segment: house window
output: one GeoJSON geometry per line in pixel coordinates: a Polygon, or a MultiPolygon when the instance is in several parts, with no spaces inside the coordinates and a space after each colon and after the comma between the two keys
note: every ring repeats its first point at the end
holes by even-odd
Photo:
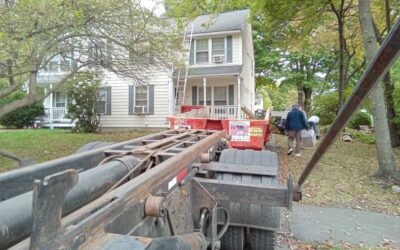
{"type": "Polygon", "coordinates": [[[213,38],[212,41],[212,56],[224,56],[225,54],[225,38],[213,38]]]}
{"type": "Polygon", "coordinates": [[[67,101],[66,92],[56,92],[55,95],[55,107],[66,107],[67,103],[67,101]]]}
{"type": "Polygon", "coordinates": [[[138,113],[147,113],[148,101],[148,90],[147,86],[136,86],[135,89],[135,102],[134,100],[135,112],[138,113]]]}
{"type": "Polygon", "coordinates": [[[60,62],[60,71],[62,72],[66,72],[70,71],[71,67],[71,62],[68,60],[64,60],[60,62]]]}
{"type": "Polygon", "coordinates": [[[201,64],[208,63],[209,61],[209,52],[208,39],[198,39],[200,40],[196,40],[196,63],[201,64]]]}
{"type": "Polygon", "coordinates": [[[100,89],[98,92],[97,108],[97,112],[100,114],[107,114],[107,89],[100,89]]]}
{"type": "MultiPolygon", "coordinates": [[[[212,88],[210,87],[206,87],[206,105],[211,105],[212,97],[212,88]]],[[[199,96],[198,101],[199,99],[199,105],[204,105],[204,87],[199,87],[199,96]]]]}
{"type": "Polygon", "coordinates": [[[227,105],[228,101],[228,97],[227,96],[228,92],[227,90],[227,86],[214,86],[214,105],[227,105]]]}
{"type": "Polygon", "coordinates": [[[59,70],[59,62],[57,61],[50,61],[48,64],[48,71],[51,72],[58,72],[59,70]]]}

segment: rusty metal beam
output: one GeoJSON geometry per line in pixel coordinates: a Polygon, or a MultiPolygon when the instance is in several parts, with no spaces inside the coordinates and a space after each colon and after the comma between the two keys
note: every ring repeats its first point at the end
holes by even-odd
{"type": "Polygon", "coordinates": [[[206,152],[212,147],[216,145],[225,135],[225,131],[216,131],[211,133],[206,137],[177,155],[172,157],[146,172],[140,175],[133,180],[116,189],[93,202],[85,206],[63,219],[62,224],[66,226],[74,224],[75,226],[66,231],[62,238],[53,244],[66,244],[70,245],[79,244],[79,235],[85,234],[85,232],[96,232],[100,233],[104,232],[104,228],[111,219],[118,215],[119,211],[125,206],[129,204],[140,203],[150,193],[155,194],[160,191],[167,192],[171,191],[176,185],[170,186],[171,181],[180,173],[200,157],[201,153],[206,152]]]}
{"type": "Polygon", "coordinates": [[[366,70],[358,82],[352,94],[341,109],[338,115],[330,127],[327,133],[323,138],[309,160],[302,174],[299,179],[298,184],[301,187],[317,163],[334,141],[337,136],[342,130],[352,115],[369,95],[370,91],[381,81],[392,65],[400,55],[400,18],[396,25],[391,30],[377,54],[369,64],[366,70]]]}

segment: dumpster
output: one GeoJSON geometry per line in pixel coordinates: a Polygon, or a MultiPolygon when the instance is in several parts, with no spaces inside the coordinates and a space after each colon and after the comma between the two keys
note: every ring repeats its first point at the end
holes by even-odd
{"type": "Polygon", "coordinates": [[[215,130],[224,130],[230,139],[228,143],[230,148],[243,149],[247,149],[262,150],[269,139],[271,134],[270,119],[271,111],[267,110],[266,114],[264,119],[259,119],[251,118],[241,111],[234,107],[225,107],[218,110],[211,106],[199,107],[191,106],[182,108],[182,110],[188,110],[188,111],[174,116],[168,117],[169,127],[173,129],[183,128],[190,129],[215,130]]]}

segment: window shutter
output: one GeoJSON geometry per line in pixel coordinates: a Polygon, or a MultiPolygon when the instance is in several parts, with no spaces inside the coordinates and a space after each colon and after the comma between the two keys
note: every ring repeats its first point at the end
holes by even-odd
{"type": "Polygon", "coordinates": [[[232,63],[232,36],[227,36],[227,63],[232,63]]]}
{"type": "Polygon", "coordinates": [[[148,88],[149,93],[148,94],[148,99],[149,97],[148,104],[149,109],[148,113],[152,115],[154,115],[154,85],[149,85],[148,88]]]}
{"type": "Polygon", "coordinates": [[[192,86],[192,105],[197,105],[197,86],[192,86]]]}
{"type": "Polygon", "coordinates": [[[111,115],[111,87],[107,87],[106,90],[107,88],[107,100],[106,115],[111,115]]]}
{"type": "Polygon", "coordinates": [[[133,85],[129,85],[129,115],[133,115],[134,113],[134,106],[133,108],[134,102],[134,98],[135,86],[133,85]]]}
{"type": "Polygon", "coordinates": [[[234,85],[228,85],[228,104],[230,105],[234,105],[234,85]]]}
{"type": "Polygon", "coordinates": [[[194,39],[192,39],[191,44],[190,53],[189,60],[189,64],[192,65],[194,64],[194,39]]]}

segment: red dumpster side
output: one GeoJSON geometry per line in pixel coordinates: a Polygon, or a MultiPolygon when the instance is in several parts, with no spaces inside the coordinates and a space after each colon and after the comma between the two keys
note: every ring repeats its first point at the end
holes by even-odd
{"type": "Polygon", "coordinates": [[[233,148],[242,149],[247,149],[262,150],[270,137],[271,131],[269,122],[271,113],[268,109],[264,120],[236,119],[221,119],[223,120],[208,118],[198,118],[168,117],[170,128],[174,129],[181,128],[211,130],[225,130],[230,137],[229,146],[233,148]]]}

